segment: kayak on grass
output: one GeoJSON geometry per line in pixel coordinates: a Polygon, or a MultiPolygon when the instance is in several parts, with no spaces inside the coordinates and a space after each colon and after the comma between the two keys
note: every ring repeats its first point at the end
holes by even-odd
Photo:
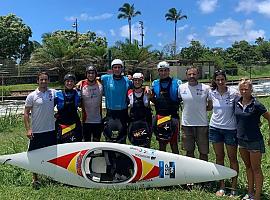
{"type": "Polygon", "coordinates": [[[71,143],[61,144],[31,151],[8,155],[4,155],[0,156],[0,163],[14,165],[32,172],[48,176],[57,181],[66,184],[80,187],[91,188],[124,188],[139,187],[144,188],[169,186],[193,183],[206,182],[231,178],[237,175],[236,171],[227,167],[197,159],[161,151],[140,147],[123,144],[102,142],[80,142],[76,143],[71,143]]]}

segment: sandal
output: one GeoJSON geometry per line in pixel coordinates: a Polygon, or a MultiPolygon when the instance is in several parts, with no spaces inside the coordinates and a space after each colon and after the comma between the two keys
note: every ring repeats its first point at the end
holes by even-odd
{"type": "Polygon", "coordinates": [[[225,192],[224,189],[220,189],[216,192],[216,196],[222,197],[220,196],[225,196],[225,192]]]}
{"type": "Polygon", "coordinates": [[[254,200],[254,196],[251,194],[247,194],[241,199],[244,200],[254,200]]]}

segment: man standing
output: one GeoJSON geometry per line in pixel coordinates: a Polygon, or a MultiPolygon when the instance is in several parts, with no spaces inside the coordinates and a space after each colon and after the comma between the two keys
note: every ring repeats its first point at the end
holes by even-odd
{"type": "Polygon", "coordinates": [[[127,132],[128,114],[128,110],[127,93],[128,89],[132,87],[132,81],[127,78],[127,77],[122,75],[124,67],[122,60],[118,59],[114,59],[111,64],[112,70],[112,74],[108,74],[101,76],[101,79],[104,91],[106,110],[107,111],[105,125],[104,134],[106,141],[113,142],[122,143],[126,143],[127,132]]]}
{"type": "MultiPolygon", "coordinates": [[[[29,144],[28,151],[31,151],[37,149],[57,144],[56,137],[55,127],[54,108],[54,100],[55,90],[51,89],[48,89],[49,75],[45,72],[40,72],[37,77],[38,88],[34,91],[29,94],[26,99],[24,113],[24,121],[25,127],[27,132],[26,135],[30,140],[29,144]],[[30,123],[30,114],[31,116],[31,126],[30,123]]],[[[33,173],[33,180],[32,184],[34,188],[38,188],[40,184],[38,180],[37,174],[33,173]]]]}
{"type": "Polygon", "coordinates": [[[103,91],[101,83],[96,79],[97,75],[97,71],[95,67],[93,66],[88,66],[86,69],[86,75],[87,79],[80,81],[77,85],[77,87],[81,90],[82,100],[82,111],[83,133],[83,137],[85,142],[91,142],[89,141],[99,142],[100,140],[103,126],[102,121],[102,95],[103,91]]]}
{"type": "Polygon", "coordinates": [[[182,136],[183,142],[182,140],[183,147],[186,152],[186,155],[190,157],[195,157],[194,153],[195,149],[195,143],[197,144],[199,153],[200,154],[199,159],[207,161],[208,159],[209,148],[208,133],[208,124],[207,111],[208,107],[211,107],[211,101],[208,100],[208,94],[210,86],[198,82],[198,76],[199,72],[197,68],[191,65],[186,71],[186,75],[188,82],[184,84],[180,85],[178,93],[180,98],[183,100],[182,125],[183,134],[182,136]]]}
{"type": "Polygon", "coordinates": [[[170,77],[170,69],[169,64],[165,61],[161,61],[157,66],[158,72],[160,79],[154,80],[152,86],[152,97],[151,101],[155,104],[156,116],[154,122],[154,126],[153,130],[159,142],[159,150],[166,151],[167,143],[170,143],[172,153],[179,154],[178,146],[179,124],[179,110],[180,100],[178,97],[178,88],[181,83],[181,81],[177,79],[170,77]]]}

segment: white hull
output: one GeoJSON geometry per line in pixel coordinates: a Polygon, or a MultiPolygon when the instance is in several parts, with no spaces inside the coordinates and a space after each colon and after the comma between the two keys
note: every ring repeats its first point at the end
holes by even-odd
{"type": "Polygon", "coordinates": [[[0,156],[0,163],[9,164],[23,168],[36,173],[46,175],[57,181],[70,185],[89,188],[110,187],[124,188],[133,187],[159,187],[211,181],[231,178],[237,175],[236,171],[229,168],[208,162],[175,154],[134,146],[121,144],[100,142],[82,142],[78,143],[70,143],[57,145],[36,150],[29,152],[24,152],[16,154],[0,156]],[[123,168],[125,172],[121,175],[123,168]],[[120,164],[119,168],[119,160],[121,160],[120,164]]]}

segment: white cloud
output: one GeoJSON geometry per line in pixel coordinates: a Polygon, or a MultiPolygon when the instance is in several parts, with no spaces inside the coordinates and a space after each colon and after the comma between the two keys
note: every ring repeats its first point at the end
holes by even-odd
{"type": "Polygon", "coordinates": [[[200,11],[201,9],[201,12],[206,14],[209,13],[214,12],[217,6],[218,0],[201,0],[197,1],[197,2],[199,6],[200,11]]]}
{"type": "Polygon", "coordinates": [[[216,23],[213,27],[208,27],[210,37],[211,36],[220,38],[215,42],[220,42],[229,41],[231,42],[243,40],[249,41],[254,41],[259,37],[265,37],[265,31],[260,29],[256,30],[252,29],[254,24],[253,20],[248,19],[242,23],[234,20],[230,18],[228,18],[221,22],[216,23]]]}
{"type": "Polygon", "coordinates": [[[192,34],[187,35],[187,37],[186,37],[189,42],[193,40],[199,40],[197,38],[197,34],[196,33],[192,33],[192,34]]]}
{"type": "Polygon", "coordinates": [[[182,26],[176,29],[179,31],[180,32],[188,28],[190,26],[186,25],[183,25],[185,26],[182,26]]]}
{"type": "Polygon", "coordinates": [[[269,17],[270,17],[270,1],[268,0],[269,1],[264,1],[258,4],[258,12],[269,17]]]}
{"type": "Polygon", "coordinates": [[[92,16],[91,16],[86,13],[82,13],[78,16],[75,16],[65,17],[65,20],[68,21],[75,21],[76,17],[79,21],[87,21],[102,20],[108,19],[112,17],[114,15],[109,13],[104,13],[100,15],[92,16]]]}
{"type": "Polygon", "coordinates": [[[106,33],[105,32],[101,30],[97,30],[96,32],[98,36],[100,36],[105,37],[106,35],[106,33]]]}
{"type": "Polygon", "coordinates": [[[260,14],[264,15],[268,17],[270,17],[270,0],[259,1],[257,0],[240,0],[235,10],[238,12],[242,12],[241,11],[248,13],[252,12],[256,12],[260,14]]]}
{"type": "Polygon", "coordinates": [[[244,24],[244,28],[247,29],[249,29],[253,27],[254,23],[254,21],[249,19],[247,19],[244,24]]]}
{"type": "MultiPolygon", "coordinates": [[[[139,27],[139,23],[136,23],[132,25],[131,28],[131,34],[132,40],[135,39],[139,41],[141,41],[141,37],[140,35],[141,31],[139,27]]],[[[121,27],[120,30],[120,34],[122,37],[129,38],[129,26],[127,25],[125,25],[121,27]]],[[[146,32],[145,28],[144,30],[144,34],[146,32]]]]}
{"type": "Polygon", "coordinates": [[[238,4],[238,5],[235,10],[238,12],[243,11],[248,13],[251,12],[256,11],[256,4],[257,4],[256,0],[240,0],[238,4]]]}
{"type": "Polygon", "coordinates": [[[115,31],[112,29],[108,30],[110,31],[111,36],[116,36],[115,31]]]}
{"type": "Polygon", "coordinates": [[[218,44],[216,45],[220,44],[224,44],[226,42],[222,39],[217,39],[219,40],[216,40],[215,44],[218,44]]]}
{"type": "Polygon", "coordinates": [[[215,26],[211,27],[209,27],[209,34],[212,36],[216,36],[220,37],[227,36],[233,36],[241,34],[241,24],[236,21],[233,20],[229,18],[221,22],[216,23],[215,26]]]}
{"type": "Polygon", "coordinates": [[[164,45],[160,42],[158,42],[158,46],[163,47],[164,45]]]}

